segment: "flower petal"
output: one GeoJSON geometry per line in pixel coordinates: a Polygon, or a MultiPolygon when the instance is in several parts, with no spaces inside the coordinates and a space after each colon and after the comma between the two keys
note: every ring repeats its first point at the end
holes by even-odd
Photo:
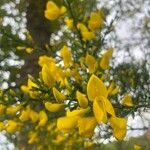
{"type": "Polygon", "coordinates": [[[60,9],[54,2],[50,1],[48,1],[47,4],[45,12],[45,17],[50,20],[54,20],[58,18],[61,14],[61,10],[60,9]]]}
{"type": "Polygon", "coordinates": [[[39,126],[41,127],[45,126],[48,120],[48,117],[45,111],[40,111],[39,114],[39,126]]]}
{"type": "Polygon", "coordinates": [[[115,112],[113,107],[110,101],[106,98],[102,97],[104,101],[106,112],[113,116],[115,116],[115,112]]]}
{"type": "Polygon", "coordinates": [[[48,65],[44,65],[42,68],[42,78],[44,82],[48,87],[52,87],[55,82],[54,77],[52,74],[52,73],[48,67],[46,66],[48,65]]]}
{"type": "Polygon", "coordinates": [[[102,97],[107,97],[108,95],[108,93],[105,85],[97,76],[93,75],[92,75],[89,80],[87,86],[87,94],[90,101],[92,101],[97,97],[104,96],[102,97]]]}
{"type": "Polygon", "coordinates": [[[98,12],[92,12],[90,16],[90,19],[88,23],[88,27],[92,30],[96,30],[102,27],[104,23],[104,21],[100,13],[98,12]]]}
{"type": "Polygon", "coordinates": [[[68,117],[75,116],[84,116],[88,111],[89,113],[90,108],[88,107],[84,109],[80,108],[82,109],[73,110],[73,111],[68,110],[66,114],[68,117]]]}
{"type": "Polygon", "coordinates": [[[55,98],[57,101],[58,102],[62,102],[66,99],[65,95],[60,92],[54,87],[53,88],[53,94],[55,98]]]}
{"type": "Polygon", "coordinates": [[[78,116],[73,116],[75,117],[62,117],[58,118],[57,123],[57,128],[62,131],[65,132],[70,132],[71,130],[76,128],[77,126],[77,122],[79,118],[78,116]]]}
{"type": "Polygon", "coordinates": [[[82,92],[77,91],[76,93],[76,97],[79,103],[80,107],[85,108],[88,106],[88,101],[85,94],[80,93],[82,92]]]}
{"type": "Polygon", "coordinates": [[[89,73],[94,73],[96,69],[97,65],[97,63],[95,59],[92,55],[87,54],[86,57],[85,63],[87,66],[89,70],[89,73]]]}
{"type": "Polygon", "coordinates": [[[94,130],[97,124],[97,122],[95,118],[96,117],[87,117],[85,118],[81,118],[78,120],[79,134],[85,137],[89,138],[93,136],[94,130]]]}
{"type": "Polygon", "coordinates": [[[67,46],[63,46],[63,47],[60,51],[61,57],[63,58],[64,66],[67,67],[71,66],[72,64],[72,55],[70,50],[67,46]]]}
{"type": "Polygon", "coordinates": [[[103,101],[99,100],[101,99],[96,98],[93,103],[93,109],[94,115],[98,123],[103,123],[101,122],[106,123],[107,121],[107,115],[106,110],[105,110],[103,101]]]}
{"type": "Polygon", "coordinates": [[[45,107],[48,111],[52,112],[56,112],[60,111],[64,109],[64,104],[60,104],[56,103],[47,102],[45,103],[45,107]]]}
{"type": "Polygon", "coordinates": [[[130,107],[133,107],[133,103],[132,98],[130,95],[126,94],[124,97],[123,102],[122,100],[122,105],[130,107]]]}
{"type": "Polygon", "coordinates": [[[113,129],[113,135],[116,139],[120,140],[124,139],[125,135],[126,137],[127,127],[127,119],[125,118],[111,117],[110,120],[110,124],[113,129]]]}
{"type": "Polygon", "coordinates": [[[106,53],[105,52],[101,59],[100,63],[100,67],[104,70],[109,69],[109,62],[111,58],[113,53],[113,49],[111,48],[109,49],[108,50],[106,53]]]}

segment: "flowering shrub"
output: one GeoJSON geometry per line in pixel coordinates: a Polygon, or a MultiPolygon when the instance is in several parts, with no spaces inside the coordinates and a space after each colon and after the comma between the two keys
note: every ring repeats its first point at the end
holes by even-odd
{"type": "MultiPolygon", "coordinates": [[[[112,136],[118,140],[122,140],[125,138],[127,130],[127,117],[132,111],[136,110],[132,96],[128,93],[120,94],[120,90],[113,77],[109,74],[109,70],[111,67],[110,63],[114,50],[111,46],[104,49],[105,45],[105,37],[111,30],[107,23],[107,14],[104,13],[102,9],[91,9],[91,11],[77,17],[74,10],[73,1],[66,0],[63,6],[58,6],[52,1],[48,1],[44,15],[50,21],[57,20],[61,22],[66,30],[64,33],[65,37],[63,42],[58,43],[53,41],[50,46],[46,46],[48,50],[50,50],[52,55],[43,55],[39,57],[38,65],[42,68],[39,74],[39,78],[35,78],[30,75],[27,84],[20,87],[22,92],[10,90],[8,93],[1,91],[0,115],[1,113],[0,131],[4,130],[8,133],[19,136],[19,133],[23,133],[28,142],[26,143],[35,145],[37,149],[46,149],[59,148],[62,146],[67,149],[75,148],[80,149],[84,145],[85,148],[93,146],[95,133],[95,129],[102,125],[105,125],[107,129],[108,138],[112,136]]],[[[25,50],[30,53],[34,50],[29,48],[25,50]]],[[[79,10],[80,13],[83,12],[79,10]]]]}

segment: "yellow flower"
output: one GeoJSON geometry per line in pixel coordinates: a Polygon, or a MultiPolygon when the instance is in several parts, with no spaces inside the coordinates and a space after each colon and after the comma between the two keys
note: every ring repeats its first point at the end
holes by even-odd
{"type": "Polygon", "coordinates": [[[141,146],[140,146],[136,144],[134,144],[134,146],[133,150],[142,150],[141,146]]]}
{"type": "Polygon", "coordinates": [[[130,107],[133,107],[133,103],[132,98],[130,95],[126,94],[123,99],[122,104],[122,105],[130,107]]]}
{"type": "Polygon", "coordinates": [[[56,66],[55,67],[53,71],[52,69],[52,71],[54,75],[54,79],[58,82],[62,83],[65,77],[65,74],[62,69],[56,66]]]}
{"type": "Polygon", "coordinates": [[[94,132],[94,130],[97,124],[97,122],[95,118],[96,117],[88,117],[84,118],[80,118],[78,121],[79,134],[83,136],[88,138],[92,137],[92,136],[94,132]]]}
{"type": "Polygon", "coordinates": [[[100,14],[99,12],[92,12],[90,16],[90,21],[89,19],[88,25],[89,29],[94,30],[96,30],[102,27],[104,23],[103,19],[100,14]]]}
{"type": "Polygon", "coordinates": [[[79,117],[83,116],[90,111],[90,108],[88,107],[84,109],[83,108],[74,110],[73,111],[67,110],[66,114],[68,117],[79,116],[79,117]]]}
{"type": "Polygon", "coordinates": [[[81,93],[82,92],[77,91],[76,94],[76,99],[77,99],[80,106],[80,107],[85,108],[87,108],[88,104],[88,98],[87,100],[86,95],[81,93]]]}
{"type": "Polygon", "coordinates": [[[2,104],[0,104],[0,115],[3,115],[5,110],[6,106],[2,104]]]}
{"type": "Polygon", "coordinates": [[[56,112],[64,110],[64,104],[60,104],[56,103],[47,102],[45,103],[45,107],[48,111],[52,112],[56,112]]]}
{"type": "Polygon", "coordinates": [[[17,46],[16,49],[20,51],[24,50],[26,48],[22,46],[17,46]]]}
{"type": "Polygon", "coordinates": [[[121,140],[123,140],[126,135],[127,129],[127,119],[125,118],[111,117],[110,120],[110,124],[113,130],[113,135],[116,139],[121,140]]]}
{"type": "Polygon", "coordinates": [[[66,114],[66,117],[62,117],[57,120],[57,128],[62,131],[64,132],[68,132],[76,128],[78,123],[79,118],[83,117],[90,109],[91,108],[87,108],[85,109],[81,109],[70,111],[69,109],[66,114]]]}
{"type": "Polygon", "coordinates": [[[41,56],[40,55],[38,62],[38,64],[42,67],[45,65],[50,66],[52,64],[50,63],[55,63],[55,59],[51,57],[49,57],[45,55],[41,56]]]}
{"type": "Polygon", "coordinates": [[[111,95],[116,95],[119,91],[119,87],[116,87],[111,91],[111,95]]]}
{"type": "Polygon", "coordinates": [[[21,87],[21,91],[22,91],[26,94],[30,93],[29,92],[29,88],[25,85],[22,85],[21,87]]]}
{"type": "Polygon", "coordinates": [[[13,121],[14,120],[10,120],[7,122],[6,131],[9,133],[13,133],[17,131],[18,130],[18,126],[17,122],[13,121]]]}
{"type": "Polygon", "coordinates": [[[115,113],[112,105],[108,99],[103,97],[96,97],[93,103],[93,109],[94,115],[98,123],[102,123],[100,122],[106,123],[107,121],[107,113],[111,115],[111,116],[115,116],[115,113]]]}
{"type": "Polygon", "coordinates": [[[70,116],[72,117],[62,117],[58,118],[57,123],[57,128],[63,132],[69,132],[76,128],[77,126],[77,122],[79,118],[78,116],[73,116],[75,117],[70,116]]]}
{"type": "Polygon", "coordinates": [[[95,59],[92,55],[87,54],[86,56],[85,63],[88,67],[89,71],[89,73],[94,73],[97,67],[97,63],[95,59]]]}
{"type": "Polygon", "coordinates": [[[115,87],[115,83],[113,82],[111,82],[110,86],[108,88],[108,95],[114,95],[118,93],[119,89],[118,87],[115,87]]]}
{"type": "Polygon", "coordinates": [[[95,33],[91,31],[89,31],[85,25],[81,23],[79,23],[78,22],[77,27],[80,31],[83,38],[83,40],[86,40],[84,41],[89,40],[93,40],[95,37],[95,33]]]}
{"type": "Polygon", "coordinates": [[[60,92],[54,87],[53,88],[53,94],[55,98],[57,101],[58,102],[63,102],[66,98],[66,96],[60,92]]]}
{"type": "Polygon", "coordinates": [[[35,89],[33,88],[38,88],[38,85],[34,83],[31,79],[28,79],[27,87],[26,85],[22,85],[21,88],[21,89],[25,94],[29,94],[30,97],[34,99],[36,99],[38,95],[38,92],[36,91],[32,91],[35,89]]]}
{"type": "Polygon", "coordinates": [[[48,1],[47,4],[45,12],[45,17],[50,20],[54,20],[61,16],[62,15],[66,12],[66,9],[63,5],[60,9],[53,1],[48,1]]]}
{"type": "Polygon", "coordinates": [[[66,141],[66,136],[64,135],[57,135],[56,139],[55,139],[52,141],[53,143],[58,145],[64,141],[65,139],[66,141]]]}
{"type": "Polygon", "coordinates": [[[100,63],[100,67],[104,70],[109,69],[109,62],[111,58],[113,53],[113,49],[111,48],[109,49],[108,49],[106,53],[104,53],[101,59],[100,63]]]}
{"type": "Polygon", "coordinates": [[[48,117],[45,111],[40,111],[39,114],[39,126],[41,127],[45,126],[48,120],[48,117]]]}
{"type": "Polygon", "coordinates": [[[82,23],[78,23],[77,26],[77,27],[81,32],[85,32],[88,31],[87,27],[83,24],[82,23]]]}
{"type": "Polygon", "coordinates": [[[54,85],[55,81],[54,76],[51,71],[48,67],[49,66],[45,65],[42,67],[42,77],[44,84],[48,86],[48,87],[52,87],[54,85]]]}
{"type": "Polygon", "coordinates": [[[10,115],[14,115],[21,109],[21,105],[18,105],[14,106],[9,106],[6,110],[6,114],[10,115]]]}
{"type": "Polygon", "coordinates": [[[73,27],[73,20],[71,19],[67,19],[69,18],[65,19],[66,27],[67,25],[68,29],[72,29],[73,27]]]}
{"type": "Polygon", "coordinates": [[[97,76],[93,75],[92,75],[89,80],[87,86],[87,94],[90,101],[95,101],[93,100],[97,97],[104,96],[102,97],[107,97],[108,95],[107,89],[105,85],[97,76]]]}
{"type": "Polygon", "coordinates": [[[60,85],[62,87],[68,87],[69,85],[67,78],[65,76],[65,78],[61,80],[60,85]]]}
{"type": "Polygon", "coordinates": [[[93,109],[94,115],[98,123],[103,123],[101,122],[106,123],[107,121],[107,115],[104,104],[102,101],[94,100],[93,105],[93,109]]]}
{"type": "Polygon", "coordinates": [[[21,112],[21,114],[19,118],[22,122],[28,121],[29,119],[29,115],[30,117],[29,112],[30,111],[24,110],[21,112]]]}
{"type": "Polygon", "coordinates": [[[95,34],[92,32],[88,31],[86,32],[82,32],[83,39],[86,40],[93,40],[95,38],[95,34]]]}
{"type": "Polygon", "coordinates": [[[72,55],[70,50],[67,46],[63,46],[63,47],[60,51],[61,57],[63,58],[64,66],[67,67],[71,66],[72,64],[72,55]]]}
{"type": "Polygon", "coordinates": [[[65,76],[63,71],[60,67],[56,66],[55,59],[49,57],[43,56],[39,59],[39,63],[42,67],[42,71],[41,76],[44,82],[47,86],[52,87],[55,82],[55,81],[60,82],[62,82],[64,80],[65,76]]]}
{"type": "Polygon", "coordinates": [[[33,52],[34,49],[29,47],[25,49],[28,54],[29,52],[29,54],[33,52]]]}
{"type": "Polygon", "coordinates": [[[38,118],[39,116],[37,112],[33,110],[29,107],[27,107],[27,110],[29,114],[29,118],[31,119],[32,123],[34,123],[38,121],[38,118]]]}
{"type": "Polygon", "coordinates": [[[30,133],[29,131],[29,135],[28,139],[29,137],[28,144],[34,144],[32,143],[37,142],[38,138],[37,137],[37,133],[32,131],[30,133]]]}

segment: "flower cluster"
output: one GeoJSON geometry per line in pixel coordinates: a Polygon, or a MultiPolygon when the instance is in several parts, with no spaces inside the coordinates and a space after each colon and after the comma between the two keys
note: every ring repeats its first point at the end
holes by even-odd
{"type": "MultiPolygon", "coordinates": [[[[85,20],[81,20],[77,21],[72,13],[69,13],[71,4],[67,3],[62,6],[58,6],[52,1],[48,1],[45,12],[45,17],[51,21],[58,19],[62,19],[69,32],[73,33],[75,40],[63,42],[60,47],[55,48],[54,57],[47,55],[43,55],[39,57],[38,63],[41,68],[38,80],[29,75],[27,84],[21,86],[21,91],[23,92],[23,96],[18,97],[11,91],[12,96],[14,100],[8,108],[7,102],[9,98],[3,92],[2,96],[4,103],[0,104],[0,115],[7,115],[7,119],[0,122],[0,130],[5,130],[9,133],[14,133],[22,131],[27,132],[28,144],[39,143],[40,140],[45,140],[49,150],[55,145],[61,145],[62,143],[67,147],[73,144],[73,141],[77,143],[84,143],[85,148],[92,146],[91,139],[94,134],[94,129],[102,124],[106,124],[111,131],[111,134],[118,140],[122,140],[125,138],[127,130],[127,115],[120,115],[118,108],[127,109],[134,107],[132,97],[127,93],[122,97],[122,101],[120,102],[116,99],[116,95],[119,94],[119,88],[113,80],[109,78],[108,71],[110,67],[110,61],[113,55],[113,48],[109,47],[102,54],[101,52],[102,46],[99,45],[99,34],[105,27],[105,16],[101,10],[96,10],[87,15],[85,20]],[[68,144],[64,144],[67,139],[70,139],[68,144]],[[75,137],[79,140],[74,141],[75,137]]],[[[38,149],[42,148],[42,142],[38,149]]]]}

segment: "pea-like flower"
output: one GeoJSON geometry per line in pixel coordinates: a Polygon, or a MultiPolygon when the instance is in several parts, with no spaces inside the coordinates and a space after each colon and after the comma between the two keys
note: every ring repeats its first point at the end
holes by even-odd
{"type": "Polygon", "coordinates": [[[66,12],[66,8],[63,6],[60,7],[60,8],[52,1],[48,1],[46,7],[45,13],[45,17],[50,20],[56,20],[58,18],[66,12]]]}

